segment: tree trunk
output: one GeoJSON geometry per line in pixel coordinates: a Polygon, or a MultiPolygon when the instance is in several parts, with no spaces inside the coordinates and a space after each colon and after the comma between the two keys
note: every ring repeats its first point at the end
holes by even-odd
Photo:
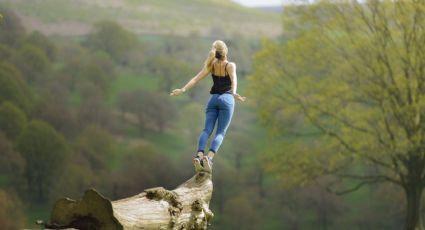
{"type": "Polygon", "coordinates": [[[423,188],[420,184],[416,185],[417,184],[405,187],[405,189],[407,204],[406,221],[406,225],[405,230],[424,230],[420,214],[421,208],[421,201],[423,188]]]}
{"type": "Polygon", "coordinates": [[[171,191],[165,189],[161,187],[147,189],[143,192],[134,196],[111,202],[92,189],[87,190],[82,199],[77,201],[66,198],[59,199],[55,204],[52,210],[50,224],[44,224],[45,228],[55,229],[73,228],[80,229],[174,229],[178,230],[191,229],[206,229],[213,215],[209,208],[209,204],[212,194],[213,186],[210,173],[201,172],[171,191]]]}

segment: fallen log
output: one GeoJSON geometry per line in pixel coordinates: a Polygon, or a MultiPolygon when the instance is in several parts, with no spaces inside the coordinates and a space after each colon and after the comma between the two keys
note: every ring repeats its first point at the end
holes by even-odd
{"type": "Polygon", "coordinates": [[[85,230],[100,229],[124,229],[128,230],[143,229],[155,229],[192,230],[206,229],[212,218],[213,214],[209,208],[209,204],[212,194],[213,186],[210,173],[206,172],[200,172],[173,190],[167,190],[161,187],[147,189],[143,192],[134,196],[114,201],[109,200],[100,194],[94,189],[88,189],[80,200],[74,200],[67,198],[62,198],[56,201],[52,209],[50,223],[44,223],[40,222],[45,228],[52,229],[61,229],[72,228],[85,230]]]}

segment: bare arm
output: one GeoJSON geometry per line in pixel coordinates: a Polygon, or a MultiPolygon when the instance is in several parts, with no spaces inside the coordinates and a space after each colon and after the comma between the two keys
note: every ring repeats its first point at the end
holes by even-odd
{"type": "Polygon", "coordinates": [[[170,94],[170,96],[178,96],[185,92],[187,90],[191,88],[198,82],[207,76],[210,72],[207,68],[204,67],[201,71],[188,82],[183,88],[179,89],[174,89],[170,94]]]}
{"type": "Polygon", "coordinates": [[[240,101],[245,101],[246,97],[243,97],[236,93],[237,91],[237,79],[236,68],[236,64],[234,63],[229,63],[228,67],[229,71],[228,70],[231,81],[231,91],[234,97],[240,101]]]}

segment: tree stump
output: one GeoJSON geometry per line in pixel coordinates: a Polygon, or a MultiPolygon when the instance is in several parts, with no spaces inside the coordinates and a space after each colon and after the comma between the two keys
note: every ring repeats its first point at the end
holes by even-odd
{"type": "Polygon", "coordinates": [[[130,230],[137,229],[155,229],[192,230],[206,229],[213,215],[209,208],[209,203],[212,195],[213,185],[211,178],[211,174],[206,172],[200,172],[173,190],[167,190],[162,187],[150,188],[139,194],[126,198],[114,201],[110,201],[93,189],[88,189],[80,200],[74,200],[67,198],[62,198],[56,201],[52,210],[50,223],[42,223],[46,228],[53,229],[63,229],[67,228],[86,229],[126,229],[130,230]]]}

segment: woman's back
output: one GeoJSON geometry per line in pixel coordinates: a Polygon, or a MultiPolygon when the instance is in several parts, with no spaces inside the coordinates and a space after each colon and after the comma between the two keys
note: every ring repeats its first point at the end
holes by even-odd
{"type": "Polygon", "coordinates": [[[211,74],[212,72],[212,78],[214,83],[210,91],[210,94],[220,94],[227,93],[231,94],[231,88],[232,82],[229,75],[227,70],[227,66],[229,62],[215,61],[212,65],[211,74]]]}
{"type": "Polygon", "coordinates": [[[225,77],[229,76],[227,69],[227,65],[230,63],[226,61],[227,62],[220,61],[216,60],[218,61],[214,61],[212,67],[211,71],[212,75],[214,75],[220,77],[225,77]]]}

